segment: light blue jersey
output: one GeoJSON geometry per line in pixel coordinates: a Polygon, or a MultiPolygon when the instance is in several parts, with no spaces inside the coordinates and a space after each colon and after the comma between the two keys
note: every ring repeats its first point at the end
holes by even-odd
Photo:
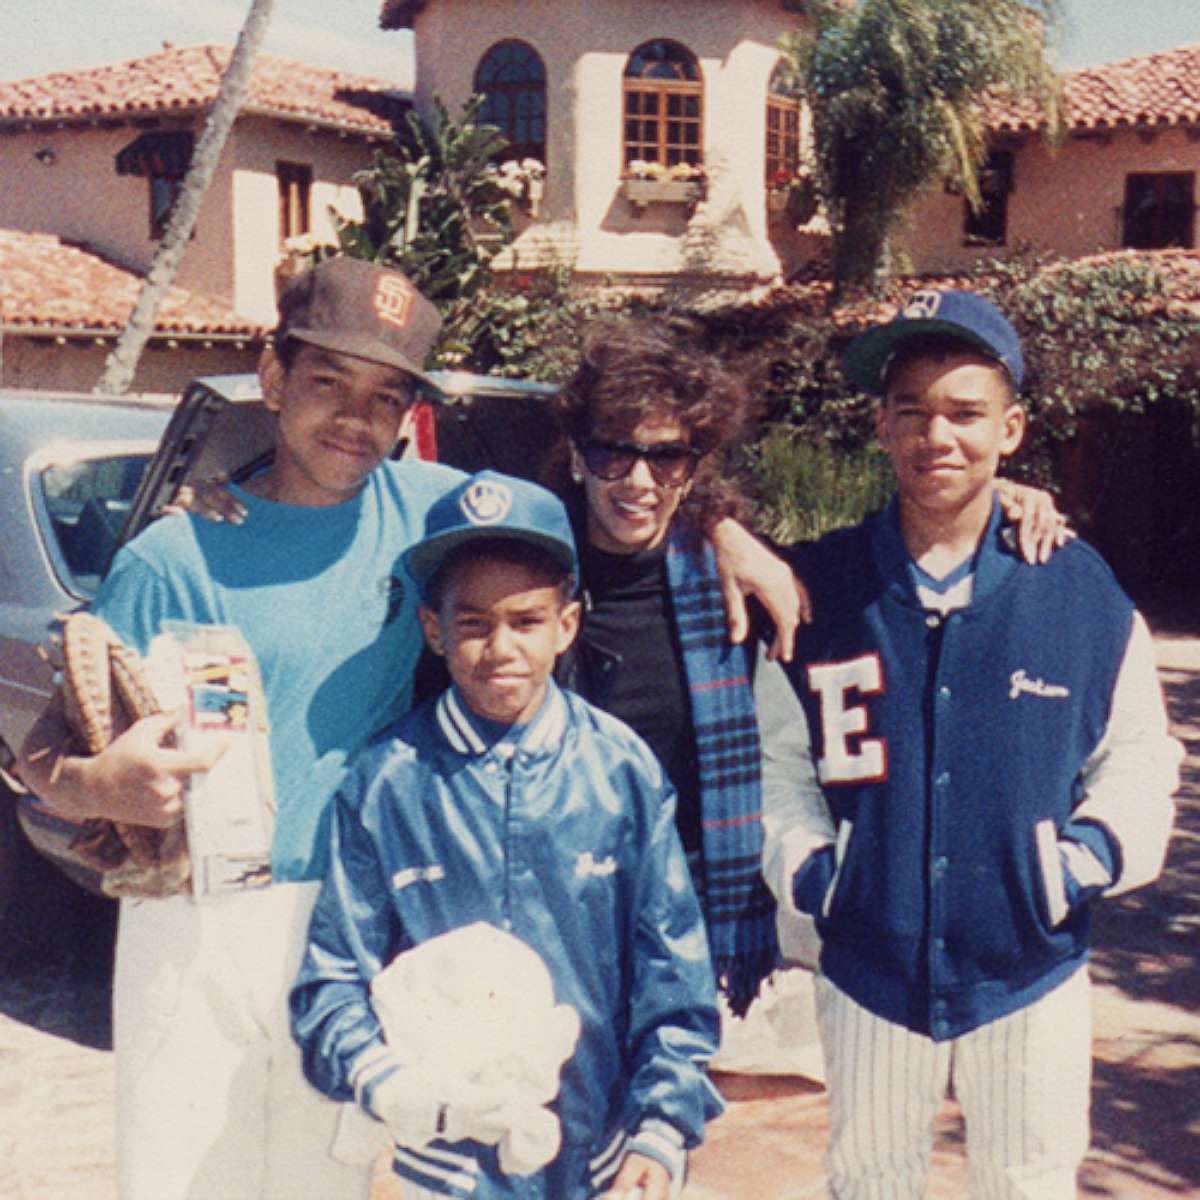
{"type": "Polygon", "coordinates": [[[426,512],[434,501],[463,478],[461,472],[432,463],[383,463],[353,500],[324,508],[273,503],[236,490],[248,513],[242,526],[191,517],[171,517],[155,522],[120,552],[92,607],[123,639],[143,652],[167,619],[238,627],[257,656],[267,700],[278,812],[273,847],[273,870],[278,879],[317,879],[323,875],[328,857],[329,802],[341,780],[346,763],[369,738],[408,709],[422,637],[415,617],[418,597],[399,560],[404,550],[423,536],[426,512]]]}

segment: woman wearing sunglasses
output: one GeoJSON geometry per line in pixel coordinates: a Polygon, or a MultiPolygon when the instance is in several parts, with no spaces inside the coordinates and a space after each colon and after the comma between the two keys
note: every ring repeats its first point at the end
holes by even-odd
{"type": "Polygon", "coordinates": [[[743,1014],[778,961],[772,903],[760,876],[761,814],[758,741],[751,681],[755,648],[730,642],[715,554],[705,538],[724,517],[745,517],[746,504],[730,478],[726,452],[748,433],[753,410],[747,388],[713,357],[691,346],[661,319],[600,322],[586,334],[579,367],[559,399],[564,442],[548,481],[568,501],[579,545],[585,615],[581,634],[560,665],[560,681],[635,728],[655,751],[677,792],[677,824],[702,904],[719,985],[735,1013],[743,1014]]]}

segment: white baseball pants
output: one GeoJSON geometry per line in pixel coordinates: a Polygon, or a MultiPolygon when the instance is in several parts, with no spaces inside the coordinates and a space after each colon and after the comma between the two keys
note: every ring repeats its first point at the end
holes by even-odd
{"type": "Polygon", "coordinates": [[[933,1122],[951,1084],[966,1121],[969,1185],[971,1200],[1075,1200],[1077,1170],[1087,1148],[1091,1053],[1090,986],[1086,966],[1030,1007],[942,1043],[883,1020],[859,1006],[822,975],[816,979],[817,1018],[825,1058],[832,1134],[826,1159],[829,1195],[840,1200],[915,1200],[924,1196],[931,1155],[933,1122]]]}
{"type": "Polygon", "coordinates": [[[289,1034],[286,1000],[304,949],[317,883],[284,883],[200,904],[187,897],[122,902],[114,990],[114,1038],[116,1055],[118,1189],[121,1200],[359,1200],[369,1195],[369,1166],[346,1166],[328,1154],[340,1106],[319,1094],[303,1079],[299,1052],[289,1034]]]}

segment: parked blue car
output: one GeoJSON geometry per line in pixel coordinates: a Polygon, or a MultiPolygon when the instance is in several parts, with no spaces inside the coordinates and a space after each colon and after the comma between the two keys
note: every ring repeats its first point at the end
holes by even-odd
{"type": "MultiPolygon", "coordinates": [[[[14,754],[47,701],[54,683],[52,666],[42,657],[56,617],[89,602],[119,545],[151,521],[184,483],[224,471],[239,480],[267,463],[273,443],[273,416],[264,408],[255,376],[218,376],[193,381],[179,401],[0,391],[0,604],[0,948],[15,929],[27,936],[45,870],[32,851],[53,862],[86,890],[98,892],[98,880],[66,851],[74,828],[45,809],[13,773],[14,754]]],[[[553,439],[555,427],[546,402],[555,390],[547,385],[451,373],[434,376],[443,393],[433,410],[437,458],[471,471],[490,466],[516,474],[530,474],[553,439]]],[[[397,454],[415,452],[411,444],[398,447],[397,454]]]]}

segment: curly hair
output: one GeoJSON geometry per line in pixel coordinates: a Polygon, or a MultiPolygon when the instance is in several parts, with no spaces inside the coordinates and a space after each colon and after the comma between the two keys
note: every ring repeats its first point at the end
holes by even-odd
{"type": "Polygon", "coordinates": [[[579,365],[558,398],[558,416],[565,436],[552,458],[545,482],[562,493],[565,484],[571,443],[580,444],[591,438],[628,439],[640,423],[664,419],[677,421],[686,432],[688,443],[703,454],[677,518],[693,533],[703,532],[725,515],[746,519],[748,504],[731,475],[730,452],[750,434],[757,411],[747,386],[702,345],[700,326],[684,317],[660,316],[611,318],[596,321],[585,332],[579,365]]]}

